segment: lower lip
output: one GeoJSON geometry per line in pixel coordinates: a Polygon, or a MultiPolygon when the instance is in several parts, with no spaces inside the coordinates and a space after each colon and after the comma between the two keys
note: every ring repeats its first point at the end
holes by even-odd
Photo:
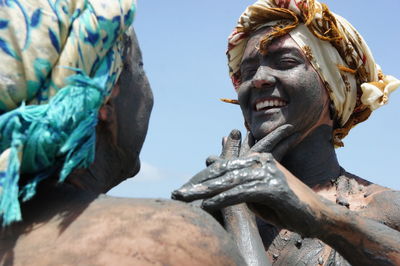
{"type": "Polygon", "coordinates": [[[257,119],[266,120],[272,119],[274,117],[281,114],[286,113],[287,108],[287,104],[286,106],[278,107],[276,107],[268,109],[258,110],[260,111],[253,110],[253,114],[252,116],[257,119]]]}
{"type": "Polygon", "coordinates": [[[267,109],[255,110],[255,112],[260,113],[272,113],[286,108],[287,106],[286,104],[285,106],[275,107],[269,108],[267,109]]]}

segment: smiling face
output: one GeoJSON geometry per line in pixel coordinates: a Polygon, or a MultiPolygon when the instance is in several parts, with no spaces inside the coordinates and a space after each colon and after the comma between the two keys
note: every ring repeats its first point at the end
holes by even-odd
{"type": "Polygon", "coordinates": [[[278,127],[285,124],[292,124],[298,132],[302,133],[303,137],[319,125],[329,120],[329,100],[325,89],[318,74],[314,69],[302,51],[292,38],[288,35],[275,39],[268,47],[268,53],[263,55],[256,49],[262,37],[270,31],[270,26],[259,30],[252,34],[247,44],[243,57],[240,70],[242,82],[238,89],[238,98],[245,119],[255,139],[259,140],[278,127]]]}

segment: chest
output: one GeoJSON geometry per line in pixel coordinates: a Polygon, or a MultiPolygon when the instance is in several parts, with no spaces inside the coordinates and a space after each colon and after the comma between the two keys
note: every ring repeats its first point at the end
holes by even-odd
{"type": "MultiPolygon", "coordinates": [[[[304,238],[298,234],[284,229],[280,229],[261,220],[257,220],[258,227],[262,238],[267,255],[274,265],[350,265],[338,252],[318,239],[304,238]]],[[[340,189],[320,191],[319,194],[325,198],[351,210],[359,213],[359,215],[368,217],[368,218],[383,222],[378,208],[372,204],[363,187],[357,184],[356,189],[340,191],[340,189]]]]}

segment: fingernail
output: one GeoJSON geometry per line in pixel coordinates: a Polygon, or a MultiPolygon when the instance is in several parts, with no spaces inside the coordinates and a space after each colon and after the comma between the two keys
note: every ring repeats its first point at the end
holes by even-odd
{"type": "Polygon", "coordinates": [[[180,190],[176,190],[171,193],[171,198],[175,200],[178,200],[183,198],[182,192],[178,191],[180,190]]]}
{"type": "Polygon", "coordinates": [[[231,131],[229,137],[234,140],[240,140],[241,138],[241,132],[239,130],[235,129],[231,131]]]}
{"type": "Polygon", "coordinates": [[[217,158],[213,157],[208,157],[206,160],[206,165],[207,167],[216,162],[217,160],[217,158]]]}

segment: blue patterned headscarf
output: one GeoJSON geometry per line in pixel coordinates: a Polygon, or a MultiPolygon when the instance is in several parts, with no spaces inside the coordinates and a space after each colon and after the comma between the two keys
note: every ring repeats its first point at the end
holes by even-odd
{"type": "Polygon", "coordinates": [[[88,167],[94,160],[95,142],[95,130],[99,108],[108,98],[122,70],[123,41],[122,36],[132,24],[135,11],[135,0],[0,0],[0,162],[0,217],[5,225],[21,220],[21,214],[19,200],[25,201],[34,196],[37,184],[50,175],[56,164],[59,170],[59,181],[63,182],[74,168],[88,167]],[[23,186],[19,186],[20,174],[28,174],[31,178],[23,186]]]}

